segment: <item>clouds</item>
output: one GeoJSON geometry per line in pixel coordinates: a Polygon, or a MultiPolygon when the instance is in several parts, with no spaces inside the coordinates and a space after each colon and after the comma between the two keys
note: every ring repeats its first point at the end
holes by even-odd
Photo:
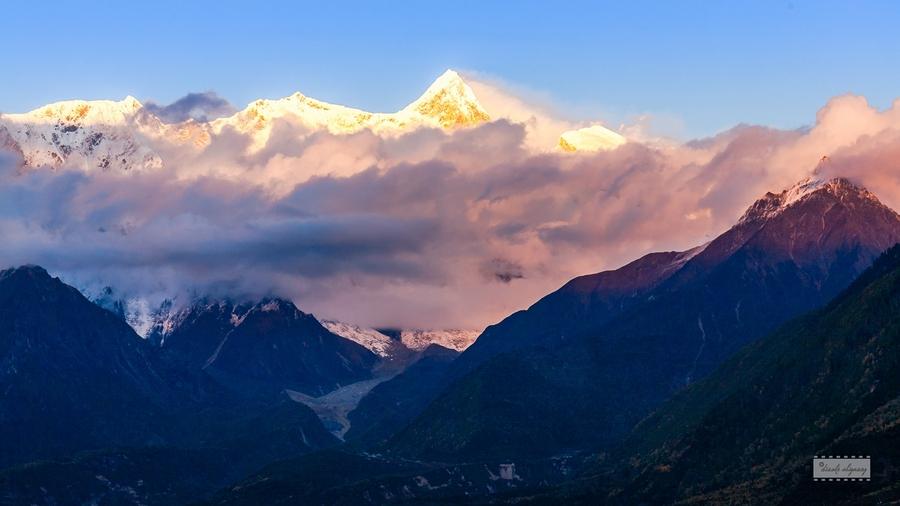
{"type": "Polygon", "coordinates": [[[237,111],[228,101],[211,91],[196,93],[190,93],[170,104],[164,106],[151,102],[144,103],[145,108],[167,123],[177,123],[192,119],[199,121],[207,121],[233,114],[237,111]]]}
{"type": "Polygon", "coordinates": [[[248,156],[249,140],[230,130],[219,133],[201,152],[161,151],[166,168],[134,174],[37,169],[19,173],[14,157],[0,157],[0,232],[6,240],[0,254],[2,264],[38,263],[80,286],[113,285],[121,293],[158,299],[172,294],[247,296],[277,294],[294,298],[300,307],[318,315],[372,326],[481,327],[528,305],[572,277],[618,266],[650,251],[686,249],[707,241],[734,223],[746,207],[767,191],[778,191],[816,170],[827,176],[845,175],[866,185],[888,204],[900,208],[900,106],[877,112],[860,97],[837,97],[822,108],[813,126],[793,132],[745,125],[693,143],[630,143],[614,151],[584,155],[536,153],[528,149],[529,125],[505,119],[459,131],[422,130],[385,138],[366,131],[346,136],[303,130],[287,118],[275,125],[266,147],[248,156]]]}

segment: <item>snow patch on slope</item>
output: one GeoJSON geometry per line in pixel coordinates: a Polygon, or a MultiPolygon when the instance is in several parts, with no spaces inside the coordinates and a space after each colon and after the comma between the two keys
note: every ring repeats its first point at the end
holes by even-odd
{"type": "Polygon", "coordinates": [[[474,330],[438,330],[408,329],[398,331],[398,337],[393,338],[385,333],[374,329],[331,320],[321,320],[322,325],[331,332],[335,334],[360,344],[381,357],[393,357],[397,352],[399,346],[419,353],[434,344],[457,351],[462,351],[472,344],[482,331],[474,330]]]}
{"type": "Polygon", "coordinates": [[[845,178],[824,179],[814,174],[805,178],[779,194],[769,193],[754,203],[745,213],[738,223],[743,223],[760,219],[767,220],[779,215],[795,205],[820,192],[825,192],[840,198],[848,193],[859,194],[872,201],[878,202],[877,197],[866,189],[857,186],[845,178]]]}
{"type": "Polygon", "coordinates": [[[403,330],[401,333],[401,342],[409,348],[416,351],[422,351],[432,344],[436,344],[446,348],[461,352],[470,346],[477,338],[482,331],[453,329],[445,330],[420,330],[403,330]]]}
{"type": "Polygon", "coordinates": [[[326,320],[319,322],[329,331],[341,337],[343,337],[363,346],[380,357],[385,358],[391,356],[396,343],[388,336],[374,329],[361,327],[356,325],[335,321],[326,320]]]}

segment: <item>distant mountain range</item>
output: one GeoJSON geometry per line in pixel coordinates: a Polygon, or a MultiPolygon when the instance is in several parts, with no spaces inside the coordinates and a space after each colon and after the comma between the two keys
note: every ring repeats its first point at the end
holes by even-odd
{"type": "MultiPolygon", "coordinates": [[[[48,166],[52,167],[69,166],[90,170],[134,171],[158,169],[166,165],[167,157],[186,154],[199,155],[216,139],[237,135],[245,139],[245,153],[253,154],[265,147],[276,125],[281,122],[307,133],[323,131],[338,135],[352,134],[364,130],[383,136],[395,136],[425,128],[448,130],[472,127],[496,119],[481,104],[469,85],[455,71],[447,70],[419,98],[395,113],[374,113],[316,100],[299,93],[277,100],[259,99],[231,116],[207,121],[188,120],[178,123],[166,123],[136,99],[130,96],[120,101],[91,101],[75,100],[53,103],[25,113],[0,115],[0,147],[18,154],[26,167],[48,166]]],[[[614,148],[627,142],[623,136],[599,124],[581,129],[560,133],[559,149],[567,151],[594,151],[614,148]]]]}

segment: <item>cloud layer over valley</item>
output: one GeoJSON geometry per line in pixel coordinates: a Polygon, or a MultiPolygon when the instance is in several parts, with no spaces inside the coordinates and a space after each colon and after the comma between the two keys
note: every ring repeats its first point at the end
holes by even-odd
{"type": "MultiPolygon", "coordinates": [[[[0,158],[0,232],[4,238],[0,264],[37,263],[81,287],[113,285],[120,294],[157,300],[175,295],[207,294],[236,297],[275,294],[293,298],[299,307],[316,315],[370,326],[479,328],[528,305],[574,276],[616,267],[650,251],[686,249],[707,241],[733,224],[748,205],[767,191],[781,190],[818,169],[822,176],[846,176],[868,187],[890,206],[900,209],[900,104],[879,112],[857,96],[836,97],[822,108],[809,129],[785,132],[758,126],[739,126],[713,137],[685,143],[651,139],[633,140],[615,150],[574,154],[534,149],[533,139],[553,140],[548,122],[566,122],[526,110],[525,103],[478,82],[486,111],[502,106],[516,113],[492,114],[492,121],[462,129],[419,128],[386,136],[364,129],[346,135],[312,129],[289,116],[273,120],[264,145],[254,151],[252,136],[227,125],[202,142],[177,144],[138,134],[164,161],[161,167],[144,170],[82,170],[76,167],[23,167],[21,155],[12,150],[0,158]]],[[[212,106],[211,116],[231,109],[213,95],[191,96],[170,106],[154,108],[169,123],[196,117],[199,105],[212,106]]],[[[197,124],[189,121],[181,125],[186,133],[197,124]]]]}

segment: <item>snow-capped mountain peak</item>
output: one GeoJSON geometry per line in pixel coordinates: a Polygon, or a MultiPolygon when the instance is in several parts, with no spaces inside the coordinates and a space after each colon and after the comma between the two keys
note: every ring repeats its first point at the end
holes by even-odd
{"type": "Polygon", "coordinates": [[[482,332],[477,330],[452,329],[444,330],[411,329],[401,331],[401,341],[409,348],[418,351],[422,351],[434,343],[446,348],[461,352],[470,346],[482,332]]]}
{"type": "Polygon", "coordinates": [[[106,125],[119,125],[124,124],[132,118],[136,112],[143,107],[139,101],[130,95],[120,101],[104,100],[87,101],[83,100],[70,100],[51,103],[28,112],[19,114],[3,114],[2,118],[17,123],[46,124],[63,124],[67,126],[106,125]]]}
{"type": "MultiPolygon", "coordinates": [[[[317,100],[298,92],[279,99],[258,99],[232,115],[207,122],[191,120],[167,124],[131,95],[121,100],[71,100],[53,103],[25,113],[0,115],[0,148],[11,151],[20,157],[25,167],[72,167],[87,170],[135,171],[160,168],[174,158],[199,156],[211,144],[214,137],[230,132],[246,138],[246,154],[258,153],[268,144],[276,125],[283,124],[288,132],[301,138],[322,131],[335,135],[347,135],[367,131],[382,137],[396,137],[419,129],[452,130],[473,127],[493,119],[469,85],[456,71],[447,70],[432,83],[419,98],[397,112],[372,112],[317,100]]],[[[595,151],[615,148],[625,142],[624,137],[598,124],[585,128],[566,132],[558,139],[559,147],[569,151],[595,151]]]]}
{"type": "Polygon", "coordinates": [[[470,126],[489,121],[490,117],[478,100],[473,91],[457,72],[448,69],[430,85],[423,95],[403,109],[399,114],[418,114],[436,120],[442,127],[447,128],[470,126]]]}
{"type": "Polygon", "coordinates": [[[830,179],[826,179],[814,174],[801,180],[795,184],[779,193],[768,193],[762,198],[757,201],[745,212],[739,223],[744,223],[752,221],[770,219],[782,213],[786,210],[806,200],[813,195],[824,192],[840,199],[849,194],[857,195],[865,199],[881,204],[875,195],[845,178],[838,177],[830,179]]]}
{"type": "Polygon", "coordinates": [[[319,322],[331,332],[361,345],[383,358],[393,357],[398,355],[402,349],[418,353],[423,351],[433,344],[456,351],[463,351],[473,343],[482,332],[477,330],[432,330],[412,329],[378,330],[331,320],[323,320],[319,322]]]}
{"type": "Polygon", "coordinates": [[[396,353],[397,342],[390,337],[372,328],[366,328],[342,322],[325,320],[319,322],[328,330],[332,333],[350,340],[365,347],[380,357],[385,358],[389,357],[396,353]]]}
{"type": "Polygon", "coordinates": [[[559,148],[564,151],[569,152],[591,152],[604,151],[614,149],[627,142],[626,138],[616,132],[601,125],[594,125],[588,127],[564,132],[559,139],[559,148]]]}
{"type": "Polygon", "coordinates": [[[163,163],[161,158],[146,140],[148,136],[165,134],[159,121],[148,121],[144,114],[142,104],[133,97],[129,96],[120,101],[100,100],[92,101],[72,100],[53,103],[25,113],[0,115],[0,129],[5,130],[15,149],[22,156],[24,165],[32,167],[44,166],[57,167],[67,164],[88,170],[99,169],[119,169],[124,171],[162,167],[163,163]]]}
{"type": "Polygon", "coordinates": [[[232,128],[238,132],[250,136],[253,142],[250,148],[251,152],[262,148],[268,140],[275,121],[280,120],[292,122],[312,131],[325,130],[333,134],[350,134],[372,126],[371,121],[375,115],[364,111],[309,98],[298,91],[290,96],[274,100],[260,99],[251,103],[244,109],[229,117],[217,119],[211,123],[213,132],[220,133],[226,128],[232,128]]]}
{"type": "Polygon", "coordinates": [[[254,101],[245,108],[232,116],[215,120],[211,126],[216,134],[229,127],[254,139],[248,151],[255,152],[265,146],[276,120],[291,122],[312,131],[325,130],[336,135],[351,134],[367,129],[382,135],[396,135],[418,128],[453,128],[473,126],[491,119],[471,89],[456,72],[448,70],[431,85],[422,96],[400,111],[393,113],[375,113],[313,99],[299,92],[280,99],[269,100],[263,99],[254,101]]]}

